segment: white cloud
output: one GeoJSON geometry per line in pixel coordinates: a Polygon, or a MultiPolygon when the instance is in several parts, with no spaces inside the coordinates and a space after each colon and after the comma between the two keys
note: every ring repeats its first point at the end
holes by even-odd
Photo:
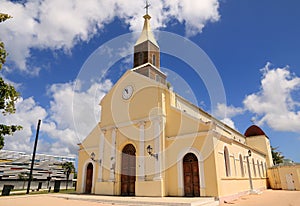
{"type": "Polygon", "coordinates": [[[299,93],[300,85],[300,78],[291,73],[288,69],[288,67],[280,68],[270,68],[272,64],[269,63],[261,70],[263,75],[261,82],[261,87],[259,92],[251,94],[246,97],[244,101],[245,108],[256,115],[256,120],[257,124],[261,125],[265,123],[269,125],[272,128],[279,131],[287,131],[300,132],[300,113],[299,106],[300,102],[297,102],[293,96],[295,92],[299,93]]]}
{"type": "Polygon", "coordinates": [[[12,125],[16,124],[17,125],[22,125],[23,129],[17,132],[12,136],[5,136],[5,145],[4,149],[16,150],[21,151],[31,152],[33,144],[32,142],[34,139],[35,133],[34,133],[38,119],[44,119],[47,115],[46,110],[37,104],[32,97],[26,99],[20,98],[16,105],[16,113],[12,115],[8,115],[4,116],[0,115],[1,122],[5,124],[12,125]]]}
{"type": "Polygon", "coordinates": [[[176,0],[172,1],[164,1],[166,9],[167,8],[170,15],[177,19],[181,22],[185,23],[186,29],[186,35],[191,36],[201,32],[206,23],[210,21],[213,22],[218,21],[220,17],[219,12],[218,14],[219,2],[216,0],[199,1],[183,0],[176,0]]]}
{"type": "Polygon", "coordinates": [[[239,107],[235,107],[231,105],[229,106],[226,105],[222,103],[223,104],[219,103],[217,105],[216,111],[214,111],[214,115],[219,118],[230,118],[239,114],[242,114],[244,111],[244,109],[239,107]]]}
{"type": "Polygon", "coordinates": [[[45,153],[61,155],[77,154],[77,145],[92,129],[99,121],[100,115],[100,110],[99,103],[107,91],[112,87],[112,83],[108,79],[102,83],[94,83],[85,91],[73,91],[74,83],[56,84],[53,85],[48,88],[48,94],[52,100],[48,109],[40,107],[32,97],[25,99],[20,98],[20,99],[16,105],[17,110],[15,114],[0,117],[1,122],[8,124],[17,124],[23,126],[23,130],[17,132],[12,136],[5,137],[5,145],[4,149],[31,152],[35,135],[36,127],[38,119],[42,119],[39,142],[38,153],[45,153]]]}
{"type": "Polygon", "coordinates": [[[229,106],[228,106],[225,104],[218,103],[217,106],[216,111],[214,111],[214,115],[218,118],[221,119],[222,122],[233,128],[235,128],[235,125],[232,119],[231,118],[237,115],[244,113],[244,109],[239,107],[235,107],[231,105],[229,106]]]}
{"type": "Polygon", "coordinates": [[[230,127],[234,129],[235,129],[235,125],[233,120],[229,118],[225,118],[221,120],[221,121],[230,127]]]}
{"type": "MultiPolygon", "coordinates": [[[[87,41],[102,29],[116,17],[122,19],[129,27],[133,31],[140,31],[142,27],[144,10],[144,0],[136,1],[114,0],[109,1],[105,0],[63,0],[28,0],[22,3],[13,2],[6,0],[2,0],[0,3],[1,12],[8,13],[14,18],[1,24],[1,28],[0,32],[1,40],[5,42],[9,53],[9,60],[15,63],[18,68],[23,71],[34,75],[38,74],[40,68],[29,66],[28,60],[31,56],[30,49],[49,49],[53,50],[62,49],[66,52],[70,52],[74,45],[81,41],[87,41]]],[[[151,0],[151,6],[150,13],[153,17],[151,24],[153,28],[163,27],[170,21],[175,18],[181,23],[185,25],[186,34],[189,36],[201,32],[207,22],[211,22],[218,21],[220,17],[218,11],[219,5],[218,0],[204,0],[200,1],[184,0],[175,0],[171,1],[163,0],[151,0]]]]}

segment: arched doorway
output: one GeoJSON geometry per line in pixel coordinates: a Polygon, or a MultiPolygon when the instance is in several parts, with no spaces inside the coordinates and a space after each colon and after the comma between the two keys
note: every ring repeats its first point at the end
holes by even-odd
{"type": "Polygon", "coordinates": [[[86,173],[86,177],[85,192],[86,193],[90,194],[92,189],[93,177],[93,167],[92,163],[89,163],[87,167],[86,173]]]}
{"type": "Polygon", "coordinates": [[[200,190],[199,183],[200,185],[199,177],[199,173],[198,160],[196,156],[193,153],[189,153],[185,155],[183,159],[184,187],[184,192],[185,196],[193,197],[197,197],[200,196],[200,190]]]}
{"type": "Polygon", "coordinates": [[[135,194],[135,190],[136,170],[136,160],[135,156],[136,152],[135,147],[131,144],[129,144],[125,146],[122,151],[122,163],[121,176],[121,195],[130,196],[134,196],[135,194]]]}

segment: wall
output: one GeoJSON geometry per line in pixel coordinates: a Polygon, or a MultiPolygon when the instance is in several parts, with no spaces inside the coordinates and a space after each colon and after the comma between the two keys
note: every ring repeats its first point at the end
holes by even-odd
{"type": "Polygon", "coordinates": [[[255,136],[247,137],[246,139],[246,143],[250,146],[257,149],[265,154],[266,154],[266,163],[268,168],[272,167],[273,166],[273,162],[272,158],[270,142],[268,138],[264,135],[258,135],[260,136],[255,136]]]}
{"type": "Polygon", "coordinates": [[[218,176],[218,186],[219,196],[222,200],[230,200],[235,199],[243,194],[247,194],[250,190],[250,184],[247,159],[249,149],[252,151],[252,155],[249,158],[250,171],[254,190],[266,189],[266,179],[267,181],[265,164],[266,162],[265,155],[262,153],[252,149],[250,147],[239,142],[228,138],[216,136],[215,146],[216,164],[218,176]],[[227,177],[226,171],[225,160],[224,154],[225,146],[228,150],[229,162],[229,172],[227,177]],[[253,164],[253,160],[254,158],[254,166],[253,164]]]}
{"type": "Polygon", "coordinates": [[[268,169],[268,174],[270,187],[273,189],[293,190],[300,190],[300,165],[290,165],[288,166],[279,166],[268,169]]]}

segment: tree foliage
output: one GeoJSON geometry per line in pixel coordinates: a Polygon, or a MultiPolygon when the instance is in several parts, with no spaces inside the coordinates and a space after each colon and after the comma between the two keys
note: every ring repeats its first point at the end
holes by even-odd
{"type": "Polygon", "coordinates": [[[72,162],[66,162],[64,163],[63,163],[62,167],[64,170],[65,175],[66,173],[66,179],[67,181],[66,186],[66,190],[68,189],[68,185],[69,177],[72,172],[75,172],[75,168],[72,162]]]}
{"type": "Polygon", "coordinates": [[[271,147],[272,158],[273,160],[274,165],[279,165],[277,164],[283,163],[284,158],[285,158],[282,154],[281,152],[277,151],[278,147],[271,147]]]}
{"type": "MultiPolygon", "coordinates": [[[[16,111],[15,106],[15,104],[20,95],[15,89],[13,85],[10,84],[5,82],[1,76],[0,77],[0,110],[3,116],[4,115],[11,114],[15,112],[16,111]]],[[[4,136],[8,135],[12,135],[15,131],[19,130],[23,127],[16,125],[10,125],[0,124],[0,150],[3,148],[4,144],[4,136]]],[[[2,67],[6,60],[7,55],[8,55],[5,49],[5,46],[3,42],[0,42],[0,69],[1,71],[2,67]]],[[[7,14],[4,14],[0,13],[0,23],[3,22],[8,19],[12,17],[7,14]]]]}

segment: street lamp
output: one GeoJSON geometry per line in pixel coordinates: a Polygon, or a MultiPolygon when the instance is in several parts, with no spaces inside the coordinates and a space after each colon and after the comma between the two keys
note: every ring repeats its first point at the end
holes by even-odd
{"type": "Polygon", "coordinates": [[[155,157],[156,159],[157,161],[158,159],[158,154],[156,154],[152,152],[153,148],[149,145],[148,144],[147,148],[146,148],[149,155],[155,157]]]}
{"type": "Polygon", "coordinates": [[[95,157],[95,153],[93,151],[90,156],[91,160],[94,161],[95,157]]]}
{"type": "Polygon", "coordinates": [[[96,156],[94,152],[92,152],[90,156],[90,158],[93,162],[97,162],[97,163],[101,164],[101,158],[100,160],[96,160],[95,157],[96,156]]]}
{"type": "Polygon", "coordinates": [[[250,194],[254,194],[256,192],[253,190],[253,186],[251,172],[249,160],[249,156],[250,158],[252,154],[251,150],[248,150],[248,156],[245,156],[247,160],[247,164],[249,177],[250,189],[250,194]]]}

